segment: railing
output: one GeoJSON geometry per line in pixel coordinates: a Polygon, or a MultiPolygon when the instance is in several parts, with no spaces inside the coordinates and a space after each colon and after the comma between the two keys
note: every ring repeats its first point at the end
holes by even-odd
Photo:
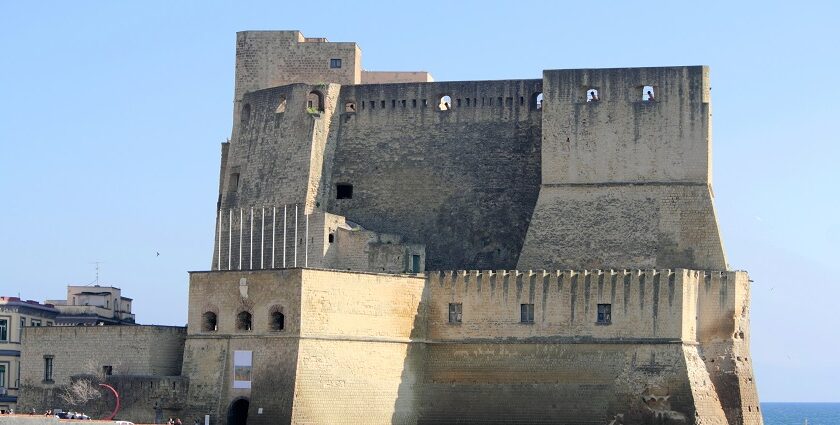
{"type": "Polygon", "coordinates": [[[310,244],[309,231],[311,214],[304,214],[302,204],[288,204],[280,206],[240,208],[217,211],[217,221],[215,255],[215,270],[243,270],[296,267],[308,267],[310,244]]]}

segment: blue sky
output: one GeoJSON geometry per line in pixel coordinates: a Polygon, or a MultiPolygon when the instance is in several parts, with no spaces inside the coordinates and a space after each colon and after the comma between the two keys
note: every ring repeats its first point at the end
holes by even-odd
{"type": "Polygon", "coordinates": [[[183,325],[186,321],[187,271],[210,268],[220,144],[231,134],[235,31],[254,29],[301,29],[306,36],[359,42],[366,70],[429,70],[438,81],[523,78],[540,78],[542,69],[709,64],[713,75],[715,201],[731,267],[750,271],[753,280],[752,349],[760,396],[765,401],[840,401],[838,309],[840,278],[831,271],[837,261],[840,139],[836,128],[840,87],[833,79],[840,64],[840,6],[831,2],[528,2],[412,2],[407,7],[395,2],[224,2],[206,1],[48,2],[0,2],[0,257],[6,263],[0,281],[0,293],[38,300],[62,297],[66,284],[88,284],[95,278],[93,261],[102,261],[102,283],[120,286],[132,298],[139,322],[183,325]]]}

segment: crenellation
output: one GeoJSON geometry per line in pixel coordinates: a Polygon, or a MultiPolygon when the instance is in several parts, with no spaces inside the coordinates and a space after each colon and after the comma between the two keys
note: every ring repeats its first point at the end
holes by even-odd
{"type": "MultiPolygon", "coordinates": [[[[149,379],[150,395],[166,395],[167,406],[188,416],[209,414],[214,425],[238,425],[236,414],[246,414],[248,423],[369,423],[373,424],[482,423],[762,424],[749,356],[749,277],[745,272],[728,270],[714,207],[711,183],[711,126],[708,66],[545,70],[539,79],[436,82],[425,72],[362,72],[359,46],[306,37],[297,31],[238,32],[232,137],[222,148],[212,271],[190,273],[188,324],[182,348],[181,377],[149,379]],[[236,356],[248,353],[247,374],[236,356]]],[[[179,355],[178,346],[147,362],[146,353],[125,352],[126,361],[140,361],[148,368],[163,368],[179,355]]],[[[33,365],[32,380],[43,372],[33,365]]]]}

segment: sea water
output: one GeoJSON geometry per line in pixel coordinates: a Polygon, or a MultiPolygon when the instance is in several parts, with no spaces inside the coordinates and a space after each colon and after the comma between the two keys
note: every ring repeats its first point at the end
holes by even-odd
{"type": "Polygon", "coordinates": [[[806,423],[809,425],[840,425],[840,403],[760,403],[765,425],[801,425],[806,423]]]}

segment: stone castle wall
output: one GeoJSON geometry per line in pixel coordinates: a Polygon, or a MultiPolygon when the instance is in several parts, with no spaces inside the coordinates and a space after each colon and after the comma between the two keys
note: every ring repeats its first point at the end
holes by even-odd
{"type": "Polygon", "coordinates": [[[541,90],[541,80],[513,80],[508,81],[427,83],[343,86],[339,105],[354,102],[357,110],[343,121],[339,127],[329,183],[321,186],[330,191],[322,194],[327,211],[343,215],[369,229],[403,235],[407,241],[426,245],[426,269],[513,268],[520,252],[538,190],[541,112],[531,104],[532,97],[541,90]],[[353,199],[336,199],[335,188],[338,183],[353,184],[353,199]],[[443,96],[450,96],[450,110],[440,110],[439,105],[443,96]]]}
{"type": "Polygon", "coordinates": [[[209,413],[226,424],[225,412],[233,401],[242,397],[250,399],[249,423],[434,423],[458,421],[466,423],[607,423],[620,418],[622,424],[755,423],[753,390],[729,379],[732,372],[709,365],[733,365],[746,383],[753,375],[735,355],[748,356],[748,351],[721,350],[717,347],[732,341],[731,325],[715,321],[720,309],[743,304],[748,277],[742,272],[710,273],[685,270],[651,270],[534,272],[510,270],[433,273],[427,278],[320,270],[295,270],[192,273],[190,296],[190,328],[184,370],[191,376],[190,415],[209,413]],[[254,378],[250,390],[231,389],[233,350],[251,350],[254,354],[254,378]],[[268,313],[279,304],[287,316],[287,328],[279,332],[269,330],[268,313]],[[253,331],[235,330],[233,317],[245,307],[255,315],[253,331]],[[206,332],[197,327],[204,309],[219,312],[219,330],[206,332]],[[596,304],[612,304],[611,324],[596,324],[596,304]],[[534,323],[521,323],[519,314],[521,303],[535,304],[534,323]],[[462,303],[462,323],[448,323],[448,303],[462,303]],[[713,327],[718,334],[714,348],[705,346],[713,327]],[[247,298],[242,297],[242,278],[247,284],[247,298]],[[739,395],[727,403],[729,391],[739,395]],[[717,361],[708,362],[713,351],[717,361]]]}
{"type": "Polygon", "coordinates": [[[542,185],[518,268],[570,268],[588,267],[611,268],[641,267],[646,268],[688,268],[725,270],[727,266],[712,199],[711,184],[711,113],[708,67],[684,67],[576,70],[552,70],[544,72],[545,101],[543,110],[542,185]],[[656,100],[642,100],[644,86],[652,87],[656,100]],[[587,92],[598,90],[599,100],[587,100],[587,92]]]}
{"type": "Polygon", "coordinates": [[[236,399],[246,397],[250,402],[249,423],[261,424],[328,422],[363,414],[381,423],[393,413],[393,404],[423,288],[423,278],[415,277],[295,269],[267,271],[192,273],[190,288],[190,321],[183,373],[190,376],[189,412],[196,415],[208,414],[225,424],[228,406],[236,399]],[[253,353],[252,389],[232,389],[232,352],[243,349],[253,353]],[[254,314],[253,330],[245,331],[235,328],[235,316],[244,309],[254,314]],[[201,330],[202,313],[214,311],[219,317],[217,331],[201,330]],[[269,323],[270,312],[279,310],[285,314],[285,326],[282,331],[272,330],[269,323]],[[243,298],[242,286],[248,287],[243,298]]]}
{"type": "Polygon", "coordinates": [[[103,389],[101,398],[75,406],[69,406],[59,397],[64,388],[76,379],[93,377],[95,383],[104,382],[115,387],[120,395],[121,409],[118,418],[129,418],[133,421],[151,423],[154,418],[153,406],[157,404],[165,414],[174,415],[182,412],[189,379],[181,376],[186,329],[179,327],[153,326],[107,326],[81,327],[44,327],[26,328],[22,345],[21,368],[21,395],[18,401],[19,406],[42,412],[48,409],[58,409],[83,411],[94,417],[103,417],[113,411],[116,403],[111,394],[103,389]],[[45,357],[52,358],[52,381],[45,381],[45,357]],[[104,375],[103,366],[112,366],[112,376],[104,375]]]}
{"type": "Polygon", "coordinates": [[[726,261],[715,215],[710,176],[710,113],[707,69],[702,66],[600,70],[545,71],[544,80],[384,84],[338,86],[291,85],[248,93],[243,98],[250,112],[242,116],[240,134],[235,135],[223,158],[221,209],[301,202],[307,212],[319,209],[340,215],[376,231],[402,235],[407,242],[426,245],[426,270],[500,268],[669,268],[726,269],[726,261]],[[323,112],[315,114],[305,111],[310,92],[322,93],[323,112]],[[338,184],[353,186],[351,198],[336,199],[338,184]],[[654,101],[641,100],[642,88],[649,83],[657,94],[654,101]],[[599,101],[587,101],[586,92],[595,87],[599,92],[599,101]],[[286,105],[283,113],[275,112],[283,101],[286,105]],[[238,188],[228,184],[235,174],[238,188]],[[450,107],[439,107],[445,97],[450,107]]]}

